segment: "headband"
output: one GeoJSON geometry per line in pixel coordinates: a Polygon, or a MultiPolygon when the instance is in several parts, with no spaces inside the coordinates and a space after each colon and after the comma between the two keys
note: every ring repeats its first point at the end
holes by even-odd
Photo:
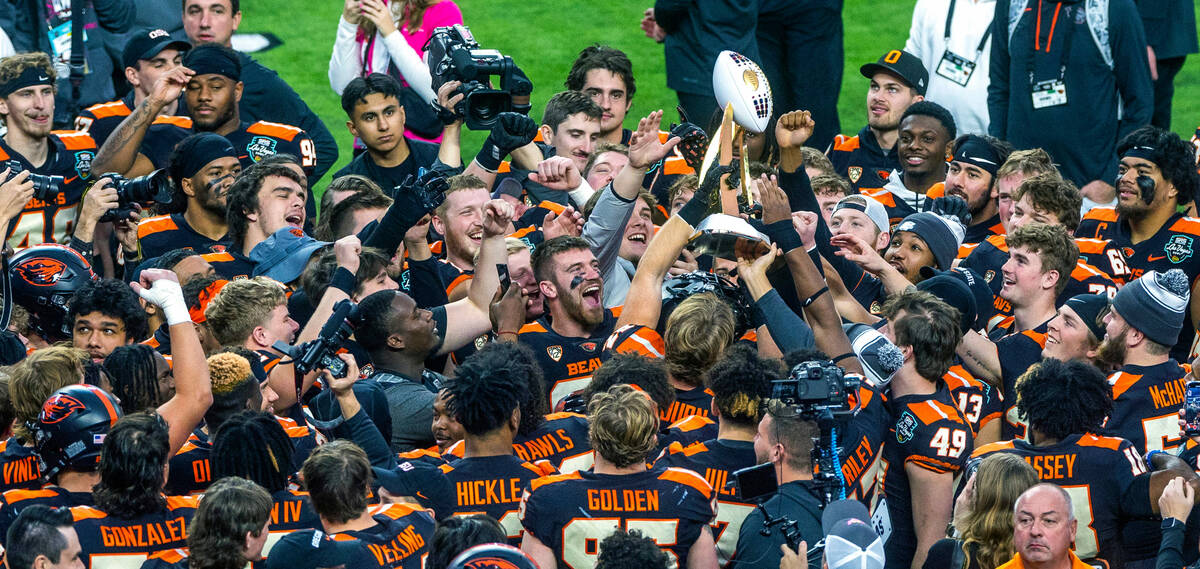
{"type": "Polygon", "coordinates": [[[37,66],[31,66],[24,69],[19,75],[0,85],[0,97],[6,97],[19,90],[28,87],[40,85],[53,85],[52,74],[37,66]]]}
{"type": "Polygon", "coordinates": [[[1148,146],[1133,146],[1125,150],[1121,157],[1131,157],[1143,159],[1156,163],[1158,162],[1157,158],[1158,152],[1156,148],[1148,146]]]}
{"type": "Polygon", "coordinates": [[[183,64],[194,72],[196,76],[211,74],[217,74],[225,76],[234,81],[240,81],[241,64],[235,56],[230,54],[225,49],[215,46],[211,47],[201,46],[188,51],[183,64]]]}
{"type": "Polygon", "coordinates": [[[230,142],[222,136],[212,133],[200,133],[190,137],[180,144],[178,155],[182,160],[180,171],[181,178],[191,178],[208,164],[220,158],[227,157],[237,158],[237,154],[230,142]]]}
{"type": "Polygon", "coordinates": [[[997,154],[994,147],[985,139],[976,135],[967,135],[963,141],[955,146],[952,160],[973,165],[982,169],[994,176],[1000,166],[1000,158],[997,154]]]}

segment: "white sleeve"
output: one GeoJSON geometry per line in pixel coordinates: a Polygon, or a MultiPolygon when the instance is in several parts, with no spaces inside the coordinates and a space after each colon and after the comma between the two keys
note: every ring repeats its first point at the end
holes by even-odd
{"type": "Polygon", "coordinates": [[[908,38],[904,50],[916,56],[928,65],[929,63],[926,58],[930,56],[928,48],[928,40],[925,28],[925,21],[928,16],[929,7],[929,3],[923,0],[919,0],[914,7],[908,38]]]}
{"type": "Polygon", "coordinates": [[[328,75],[331,87],[339,97],[350,81],[361,75],[362,67],[360,49],[356,41],[357,26],[348,22],[340,16],[334,44],[329,64],[328,75]]]}
{"type": "Polygon", "coordinates": [[[426,64],[423,60],[422,55],[416,52],[407,42],[398,30],[383,38],[390,58],[399,70],[408,84],[421,96],[422,100],[429,102],[436,100],[437,96],[432,87],[432,77],[426,64]]]}
{"type": "Polygon", "coordinates": [[[0,59],[10,56],[15,54],[15,49],[8,35],[4,31],[3,29],[0,29],[0,59]]]}

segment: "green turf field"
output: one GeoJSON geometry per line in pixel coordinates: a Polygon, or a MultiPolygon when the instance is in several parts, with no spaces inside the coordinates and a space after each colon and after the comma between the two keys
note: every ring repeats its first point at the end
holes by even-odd
{"type": "MultiPolygon", "coordinates": [[[[498,49],[514,58],[535,84],[533,107],[537,116],[549,96],[560,90],[572,60],[582,47],[598,41],[626,50],[634,63],[638,84],[631,116],[639,116],[658,108],[669,110],[667,117],[674,117],[675,95],[666,87],[662,46],[644,37],[638,25],[642,14],[653,0],[611,0],[604,2],[569,0],[538,2],[504,0],[458,0],[467,24],[483,47],[498,49]]],[[[271,31],[284,40],[285,46],[257,56],[263,63],[278,71],[323,119],[340,143],[341,157],[334,171],[349,161],[351,139],[345,128],[345,116],[327,80],[327,68],[341,3],[337,0],[305,1],[302,11],[295,2],[284,0],[258,0],[243,3],[243,31],[271,31]]],[[[844,12],[846,68],[838,107],[844,131],[855,132],[865,119],[865,80],[858,74],[858,65],[875,59],[887,49],[904,46],[915,0],[894,0],[883,3],[867,0],[846,0],[844,12]]],[[[1193,56],[1177,77],[1173,129],[1187,140],[1200,120],[1200,62],[1193,56]]],[[[483,137],[469,134],[464,144],[464,155],[473,155],[483,137]]]]}

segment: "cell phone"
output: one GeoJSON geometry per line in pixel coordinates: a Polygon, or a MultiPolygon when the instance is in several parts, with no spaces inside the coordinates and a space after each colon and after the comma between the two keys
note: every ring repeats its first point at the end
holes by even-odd
{"type": "Polygon", "coordinates": [[[741,498],[745,500],[753,500],[773,494],[778,490],[778,484],[773,463],[768,462],[763,464],[738,470],[733,473],[741,498]]]}
{"type": "Polygon", "coordinates": [[[1200,381],[1193,380],[1186,383],[1184,406],[1185,434],[1190,437],[1200,435],[1200,381]]]}
{"type": "Polygon", "coordinates": [[[506,264],[497,264],[496,266],[499,279],[501,295],[505,294],[511,285],[510,275],[506,264]]]}

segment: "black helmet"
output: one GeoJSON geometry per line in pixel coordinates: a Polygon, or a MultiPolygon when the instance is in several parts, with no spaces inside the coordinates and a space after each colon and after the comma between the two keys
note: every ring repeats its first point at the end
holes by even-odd
{"type": "Polygon", "coordinates": [[[669,316],[682,301],[696,294],[711,292],[730,306],[733,311],[736,321],[735,340],[739,338],[748,330],[754,327],[752,323],[754,308],[749,296],[738,286],[723,276],[703,271],[696,271],[671,278],[662,285],[662,305],[658,327],[658,331],[664,331],[669,316]]]}
{"type": "Polygon", "coordinates": [[[494,543],[487,543],[471,547],[458,554],[450,563],[447,569],[537,569],[538,565],[520,549],[506,544],[494,543]]]}
{"type": "Polygon", "coordinates": [[[36,422],[31,429],[34,433],[34,445],[39,457],[42,474],[48,479],[65,469],[80,471],[92,471],[99,465],[101,446],[110,429],[123,414],[115,397],[98,387],[82,384],[77,384],[61,388],[52,394],[44,404],[36,422]]]}
{"type": "Polygon", "coordinates": [[[29,311],[31,329],[51,343],[71,338],[71,324],[67,318],[70,299],[85,283],[96,279],[89,262],[77,252],[66,246],[54,244],[46,244],[27,248],[15,254],[8,263],[14,303],[29,311]]]}

